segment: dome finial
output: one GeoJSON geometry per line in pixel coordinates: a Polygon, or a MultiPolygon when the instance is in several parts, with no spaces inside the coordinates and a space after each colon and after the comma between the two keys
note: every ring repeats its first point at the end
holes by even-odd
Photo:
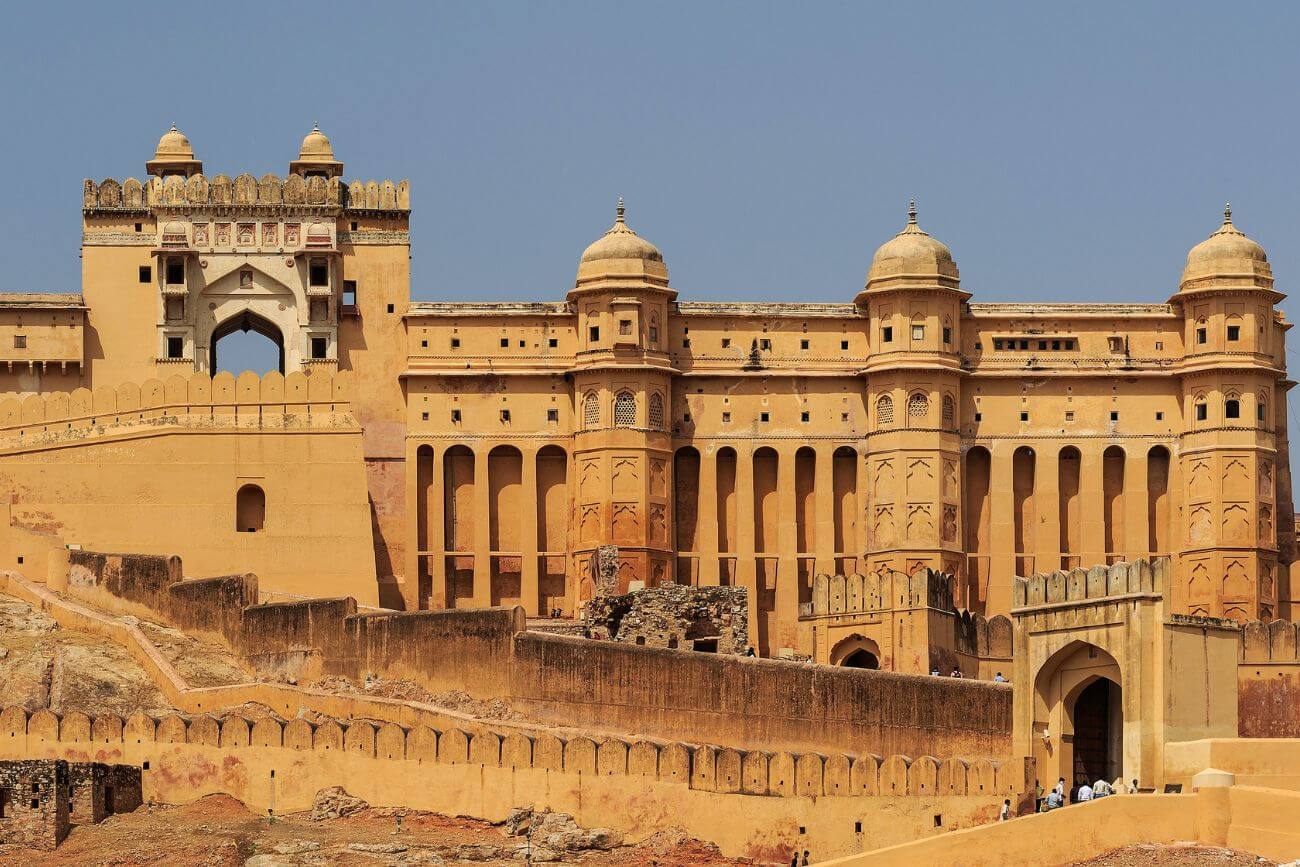
{"type": "Polygon", "coordinates": [[[616,223],[621,224],[625,223],[625,210],[623,197],[622,199],[621,195],[618,199],[616,211],[616,223]]]}
{"type": "Polygon", "coordinates": [[[318,122],[314,121],[313,124],[313,131],[315,132],[319,132],[320,130],[318,123],[318,122]]]}
{"type": "Polygon", "coordinates": [[[1224,226],[1232,225],[1231,212],[1231,207],[1230,203],[1226,203],[1224,210],[1224,226]]]}
{"type": "Polygon", "coordinates": [[[175,121],[174,120],[171,124],[170,131],[174,132],[178,131],[177,126],[175,121]]]}
{"type": "Polygon", "coordinates": [[[908,225],[917,225],[917,213],[915,199],[911,198],[909,201],[908,220],[908,225]]]}

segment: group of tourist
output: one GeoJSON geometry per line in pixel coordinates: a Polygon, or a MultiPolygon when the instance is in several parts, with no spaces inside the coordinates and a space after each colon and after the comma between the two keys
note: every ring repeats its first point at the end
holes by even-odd
{"type": "MultiPolygon", "coordinates": [[[[1116,794],[1116,787],[1102,778],[1090,785],[1086,779],[1081,779],[1073,790],[1067,792],[1065,777],[1060,777],[1056,785],[1046,797],[1042,797],[1042,788],[1039,786],[1038,812],[1046,812],[1063,807],[1068,803],[1080,803],[1094,800],[1116,794]]],[[[1130,794],[1139,792],[1138,782],[1135,778],[1128,789],[1130,794]]],[[[1004,814],[1009,803],[1004,804],[1004,814]]],[[[1122,782],[1118,786],[1124,788],[1122,782]]]]}

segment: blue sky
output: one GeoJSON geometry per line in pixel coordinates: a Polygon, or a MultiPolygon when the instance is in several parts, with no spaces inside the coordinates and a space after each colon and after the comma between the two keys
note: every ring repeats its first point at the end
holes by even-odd
{"type": "Polygon", "coordinates": [[[738,3],[302,4],[186,5],[41,4],[8,13],[0,99],[7,176],[0,216],[0,289],[77,290],[81,178],[139,176],[159,136],[173,119],[189,136],[209,172],[283,172],[314,120],[331,136],[349,177],[411,179],[414,295],[422,299],[560,298],[572,282],[579,253],[609,225],[617,195],[627,198],[629,223],[662,248],[682,299],[848,300],[861,287],[873,249],[901,227],[908,197],[916,196],[923,226],[950,245],[975,301],[1163,301],[1175,290],[1186,251],[1217,227],[1224,202],[1231,200],[1238,225],[1267,248],[1282,292],[1300,276],[1297,159],[1300,6],[1279,4],[738,3]]]}

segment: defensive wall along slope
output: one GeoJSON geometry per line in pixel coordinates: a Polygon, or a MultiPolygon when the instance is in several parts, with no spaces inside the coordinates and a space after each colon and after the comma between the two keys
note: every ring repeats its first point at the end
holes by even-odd
{"type": "Polygon", "coordinates": [[[360,426],[352,414],[353,376],[321,370],[305,374],[180,375],[133,384],[4,400],[0,405],[0,487],[8,493],[16,523],[55,534],[84,548],[181,555],[200,575],[238,572],[250,562],[260,563],[267,590],[303,596],[339,593],[373,605],[378,599],[360,426]]]}

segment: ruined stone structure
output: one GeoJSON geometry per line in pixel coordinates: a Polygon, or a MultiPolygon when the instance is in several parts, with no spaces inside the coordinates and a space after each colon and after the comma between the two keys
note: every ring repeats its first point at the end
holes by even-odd
{"type": "Polygon", "coordinates": [[[625,642],[643,646],[686,649],[707,652],[742,654],[751,649],[749,642],[747,593],[743,587],[690,587],[678,584],[665,584],[655,588],[643,589],[615,596],[597,596],[588,605],[586,612],[589,637],[625,642]]]}
{"type": "Polygon", "coordinates": [[[142,804],[141,772],[138,767],[48,758],[0,760],[0,845],[15,845],[27,848],[53,850],[64,840],[73,824],[96,823],[115,813],[132,811],[142,804]]]}

